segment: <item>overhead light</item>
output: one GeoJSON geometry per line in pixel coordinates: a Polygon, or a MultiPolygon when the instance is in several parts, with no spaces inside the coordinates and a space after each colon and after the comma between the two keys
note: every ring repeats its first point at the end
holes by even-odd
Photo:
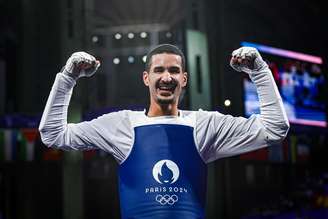
{"type": "Polygon", "coordinates": [[[116,58],[113,59],[113,63],[116,65],[118,65],[120,63],[120,59],[116,57],[116,58]]]}
{"type": "Polygon", "coordinates": [[[167,38],[171,38],[172,37],[172,33],[170,32],[166,32],[166,34],[165,34],[167,38]]]}
{"type": "Polygon", "coordinates": [[[231,101],[228,99],[227,98],[224,102],[224,104],[227,108],[228,107],[231,105],[231,101]]]}
{"type": "Polygon", "coordinates": [[[114,36],[116,40],[117,39],[118,40],[122,38],[122,35],[120,33],[116,33],[114,36]]]}
{"type": "Polygon", "coordinates": [[[92,38],[91,38],[93,43],[97,43],[99,40],[98,36],[92,36],[92,38]]]}
{"type": "Polygon", "coordinates": [[[142,58],[142,60],[145,64],[146,62],[147,56],[145,54],[142,58]]]}
{"type": "Polygon", "coordinates": [[[135,58],[133,56],[129,56],[128,58],[128,62],[132,64],[133,62],[134,64],[135,58]]]}
{"type": "Polygon", "coordinates": [[[147,38],[148,34],[145,32],[141,32],[140,35],[141,38],[147,38]]]}
{"type": "Polygon", "coordinates": [[[134,33],[130,32],[129,34],[128,32],[128,37],[129,39],[133,39],[134,37],[134,33]]]}

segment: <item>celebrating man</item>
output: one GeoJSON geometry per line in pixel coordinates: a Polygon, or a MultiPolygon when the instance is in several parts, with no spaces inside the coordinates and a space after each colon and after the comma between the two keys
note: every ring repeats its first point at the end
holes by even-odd
{"type": "Polygon", "coordinates": [[[83,122],[76,124],[67,124],[67,111],[73,88],[78,78],[92,76],[101,64],[94,57],[84,52],[74,53],[68,60],[62,71],[57,75],[45,108],[39,128],[43,142],[49,146],[65,149],[72,149],[77,150],[99,148],[113,155],[119,164],[119,186],[122,218],[148,218],[193,219],[204,218],[207,170],[206,164],[220,158],[236,155],[271,145],[281,141],[287,134],[289,125],[279,93],[267,64],[263,60],[256,49],[248,47],[243,47],[233,52],[230,64],[235,70],[247,72],[257,88],[260,102],[261,111],[260,115],[254,115],[249,118],[235,117],[214,112],[200,110],[196,111],[178,110],[179,99],[182,89],[186,86],[188,77],[185,67],[185,57],[178,47],[168,44],[164,44],[156,47],[148,53],[143,78],[144,84],[149,88],[150,106],[146,111],[134,111],[126,110],[106,114],[88,122],[83,122]]]}

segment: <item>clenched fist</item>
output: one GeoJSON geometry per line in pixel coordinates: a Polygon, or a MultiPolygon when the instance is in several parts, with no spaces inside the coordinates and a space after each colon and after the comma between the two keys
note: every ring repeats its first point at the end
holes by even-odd
{"type": "Polygon", "coordinates": [[[249,74],[255,71],[257,71],[261,70],[266,67],[268,67],[266,63],[262,58],[258,50],[252,47],[242,47],[238,49],[234,51],[233,51],[231,60],[230,61],[230,66],[234,69],[239,72],[243,71],[249,74]]]}
{"type": "Polygon", "coordinates": [[[100,65],[100,62],[97,60],[91,55],[85,52],[76,52],[71,55],[71,56],[67,61],[64,70],[63,74],[64,73],[76,79],[82,77],[89,77],[93,75],[96,72],[100,65]]]}

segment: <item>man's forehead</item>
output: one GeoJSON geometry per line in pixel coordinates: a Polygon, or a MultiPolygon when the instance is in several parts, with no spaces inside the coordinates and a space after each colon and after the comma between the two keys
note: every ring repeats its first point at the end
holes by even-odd
{"type": "Polygon", "coordinates": [[[181,66],[182,64],[182,59],[180,55],[168,53],[159,53],[161,54],[156,54],[152,56],[152,65],[164,65],[166,64],[177,65],[181,66]]]}

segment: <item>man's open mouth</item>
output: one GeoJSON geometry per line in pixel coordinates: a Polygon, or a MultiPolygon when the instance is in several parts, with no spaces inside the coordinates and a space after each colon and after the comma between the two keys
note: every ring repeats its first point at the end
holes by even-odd
{"type": "Polygon", "coordinates": [[[159,94],[164,96],[168,96],[172,95],[175,91],[176,88],[178,84],[174,81],[172,81],[169,83],[163,83],[159,81],[156,85],[158,86],[156,86],[157,88],[157,92],[159,92],[159,94]]]}
{"type": "Polygon", "coordinates": [[[161,96],[169,96],[173,95],[176,87],[175,85],[160,85],[162,86],[158,86],[157,91],[161,96]]]}
{"type": "Polygon", "coordinates": [[[158,89],[164,91],[169,91],[173,92],[174,91],[176,86],[159,86],[158,89]]]}
{"type": "Polygon", "coordinates": [[[161,95],[172,95],[174,93],[176,86],[176,84],[161,84],[157,87],[159,88],[157,88],[161,95]]]}

